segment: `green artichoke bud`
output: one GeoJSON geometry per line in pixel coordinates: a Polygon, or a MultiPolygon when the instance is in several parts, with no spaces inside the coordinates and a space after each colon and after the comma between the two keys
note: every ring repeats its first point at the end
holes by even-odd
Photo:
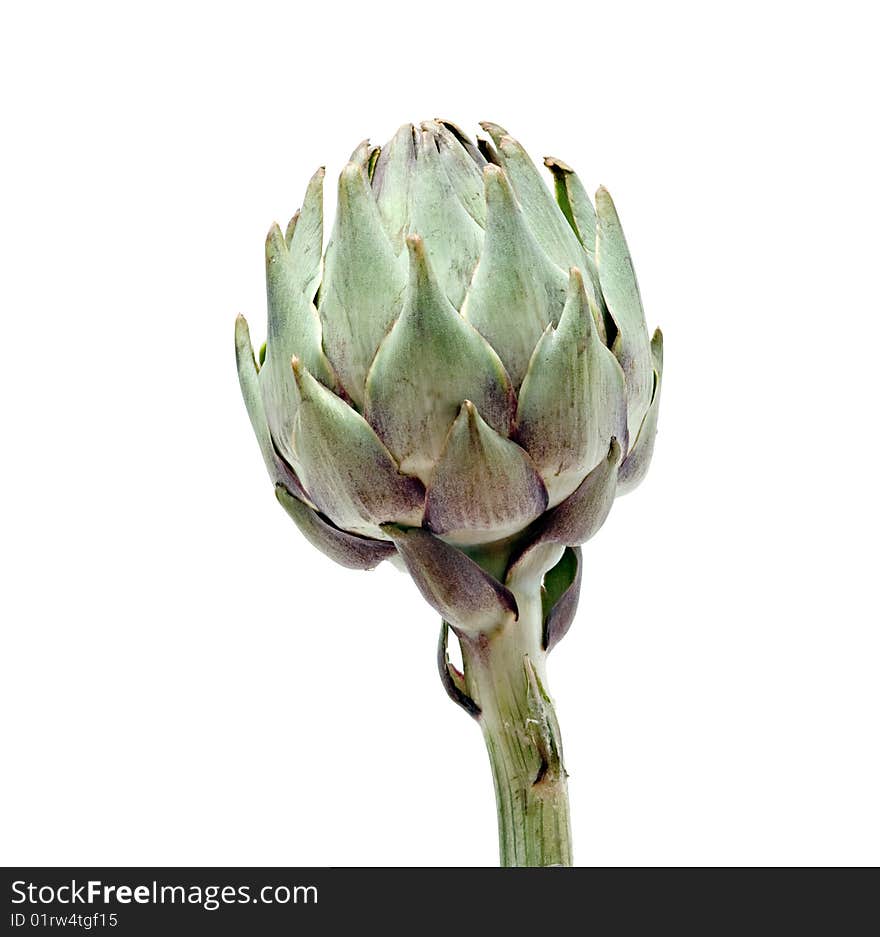
{"type": "Polygon", "coordinates": [[[351,566],[391,554],[385,523],[422,528],[457,547],[485,544],[520,535],[543,514],[566,500],[604,459],[614,438],[621,449],[617,493],[633,488],[644,475],[652,454],[662,362],[662,338],[648,338],[637,282],[614,204],[605,189],[598,190],[595,211],[574,171],[558,160],[545,160],[554,175],[556,200],[521,146],[496,124],[483,124],[493,140],[477,148],[452,124],[437,121],[402,127],[386,147],[359,146],[340,176],[337,216],[322,263],[322,169],[315,174],[285,235],[274,225],[265,243],[269,321],[265,359],[258,369],[249,345],[246,323],[240,317],[235,334],[239,374],[249,413],[271,475],[301,505],[290,512],[303,531],[327,530],[322,549],[351,566]],[[374,541],[366,548],[351,536],[374,541]]]}
{"type": "MultiPolygon", "coordinates": [[[[482,124],[489,138],[474,143],[454,125],[441,120],[403,126],[386,146],[358,145],[339,177],[337,215],[323,256],[322,169],[314,175],[285,234],[273,225],[265,244],[269,320],[265,350],[256,361],[244,318],[236,322],[236,350],[241,391],[279,501],[309,541],[343,566],[367,569],[390,557],[406,566],[425,597],[443,618],[443,649],[449,625],[462,641],[514,629],[513,622],[540,620],[539,641],[527,654],[523,685],[530,706],[547,709],[540,658],[564,635],[574,615],[581,575],[581,545],[602,525],[617,494],[633,489],[644,477],[653,453],[662,370],[662,335],[649,337],[629,251],[612,198],[600,187],[592,204],[576,173],[562,161],[547,158],[554,188],[549,188],[521,145],[496,124],[482,124]]],[[[463,676],[444,663],[440,670],[451,696],[473,713],[480,713],[463,676]]],[[[543,735],[535,751],[556,751],[543,735]]]]}

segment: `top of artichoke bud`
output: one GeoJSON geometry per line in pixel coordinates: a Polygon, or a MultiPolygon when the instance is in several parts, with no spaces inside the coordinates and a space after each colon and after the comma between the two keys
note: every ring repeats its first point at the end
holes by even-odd
{"type": "Polygon", "coordinates": [[[565,162],[547,158],[552,190],[520,144],[497,124],[481,124],[488,137],[475,143],[449,121],[404,125],[384,147],[359,144],[339,176],[337,214],[323,255],[322,169],[315,174],[285,235],[274,225],[265,243],[269,322],[263,367],[254,361],[244,320],[237,324],[239,375],[251,419],[272,479],[300,505],[289,512],[313,542],[331,544],[336,560],[357,540],[351,565],[372,565],[389,553],[389,525],[420,527],[455,545],[484,544],[530,531],[548,511],[572,496],[594,469],[602,469],[614,439],[618,448],[617,493],[640,482],[652,453],[662,368],[662,337],[649,338],[629,252],[611,196],[600,187],[593,206],[576,174],[565,162]]]}

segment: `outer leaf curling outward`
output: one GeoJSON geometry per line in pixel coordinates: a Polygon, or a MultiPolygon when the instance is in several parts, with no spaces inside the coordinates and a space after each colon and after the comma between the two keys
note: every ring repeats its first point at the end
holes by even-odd
{"type": "Polygon", "coordinates": [[[273,482],[282,484],[289,490],[304,498],[305,494],[297,477],[281,456],[272,440],[265,412],[262,396],[259,385],[258,370],[251,343],[248,325],[244,316],[240,315],[236,318],[235,329],[235,345],[237,369],[241,391],[252,428],[256,436],[265,466],[273,482]]]}
{"type": "Polygon", "coordinates": [[[530,555],[538,550],[549,555],[547,546],[553,544],[573,547],[584,543],[598,531],[608,516],[615,497],[618,470],[622,456],[622,451],[616,439],[612,439],[607,456],[584,480],[578,488],[564,501],[540,517],[534,524],[518,553],[513,556],[508,569],[507,581],[511,582],[528,572],[530,555]]]}
{"type": "Polygon", "coordinates": [[[656,435],[662,383],[663,363],[663,337],[661,331],[657,328],[652,339],[651,348],[654,365],[654,384],[652,400],[634,444],[620,468],[618,483],[618,494],[626,494],[635,488],[644,478],[647,473],[653,454],[656,435]]]}
{"type": "Polygon", "coordinates": [[[651,351],[639,289],[628,247],[615,206],[607,190],[600,186],[596,194],[597,229],[596,246],[596,262],[604,301],[618,330],[611,349],[620,363],[626,379],[629,436],[634,439],[647,411],[653,392],[653,368],[651,351]]]}
{"type": "Polygon", "coordinates": [[[582,579],[582,552],[580,547],[567,547],[560,561],[545,574],[542,589],[543,627],[542,645],[548,652],[563,638],[569,629],[576,613],[582,579]]]}
{"type": "Polygon", "coordinates": [[[470,715],[475,718],[479,717],[481,710],[479,706],[467,692],[463,675],[454,666],[449,659],[448,648],[449,624],[442,619],[437,651],[437,663],[442,685],[450,699],[462,708],[470,715]]]}
{"type": "Polygon", "coordinates": [[[378,540],[360,537],[338,528],[292,494],[282,485],[275,485],[276,498],[309,542],[331,559],[347,568],[366,570],[372,569],[395,552],[395,546],[387,540],[378,540]]]}
{"type": "Polygon", "coordinates": [[[396,462],[364,418],[346,403],[314,379],[298,360],[293,359],[293,369],[300,398],[294,431],[294,447],[304,485],[317,507],[340,528],[369,537],[387,539],[379,528],[385,522],[421,523],[424,501],[424,488],[419,480],[399,473],[396,462]]]}
{"type": "Polygon", "coordinates": [[[408,528],[397,525],[384,525],[382,530],[396,545],[410,574],[426,601],[458,632],[468,635],[495,631],[517,617],[518,612],[516,600],[511,592],[487,573],[475,562],[459,550],[420,528],[408,528]]]}

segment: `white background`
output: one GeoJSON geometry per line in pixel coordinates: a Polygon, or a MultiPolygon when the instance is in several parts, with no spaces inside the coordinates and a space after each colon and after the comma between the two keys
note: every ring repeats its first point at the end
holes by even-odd
{"type": "Polygon", "coordinates": [[[0,30],[3,107],[2,186],[3,462],[2,863],[491,865],[497,861],[492,784],[478,728],[444,696],[433,663],[438,622],[408,579],[386,564],[371,574],[343,571],[310,547],[276,504],[239,396],[232,351],[233,316],[246,312],[258,342],[264,334],[263,238],[272,220],[287,222],[318,164],[333,178],[362,137],[383,143],[402,122],[442,115],[474,131],[480,118],[502,123],[537,157],[558,155],[615,196],[636,262],[650,325],[665,329],[666,366],[658,445],[650,475],[586,548],[584,594],[576,626],[550,659],[550,677],[564,733],[578,864],[839,864],[880,862],[878,719],[878,231],[877,62],[867,4],[478,4],[277,4],[7,4],[0,30]]]}

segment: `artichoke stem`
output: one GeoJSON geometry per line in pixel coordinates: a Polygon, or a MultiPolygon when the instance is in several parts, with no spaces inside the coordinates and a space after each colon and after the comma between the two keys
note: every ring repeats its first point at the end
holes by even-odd
{"type": "Polygon", "coordinates": [[[572,858],[567,778],[563,765],[559,729],[551,699],[545,689],[545,652],[541,646],[542,622],[540,594],[527,595],[517,592],[519,619],[495,633],[474,638],[460,637],[466,690],[481,709],[478,717],[488,750],[496,794],[501,866],[571,866],[572,858]]]}

